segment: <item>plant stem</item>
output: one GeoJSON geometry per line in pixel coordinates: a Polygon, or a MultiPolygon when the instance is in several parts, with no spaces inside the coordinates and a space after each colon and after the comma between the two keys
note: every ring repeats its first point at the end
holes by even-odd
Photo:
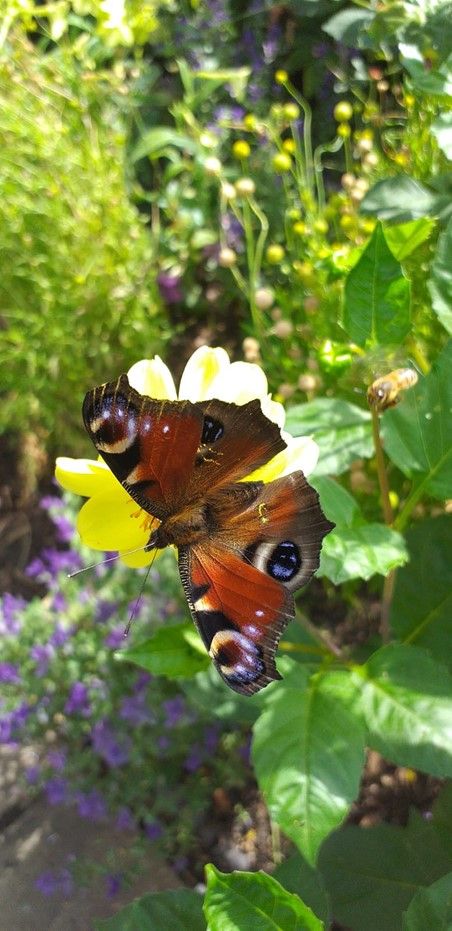
{"type": "Polygon", "coordinates": [[[281,835],[279,826],[270,818],[271,839],[272,845],[272,853],[273,861],[276,866],[282,862],[283,858],[281,850],[281,835]]]}
{"type": "Polygon", "coordinates": [[[339,137],[337,137],[330,143],[317,146],[314,152],[313,160],[318,202],[318,206],[319,210],[323,210],[325,206],[325,190],[323,180],[322,159],[322,155],[327,152],[332,153],[339,151],[344,141],[339,137]]]}
{"type": "MultiPolygon", "coordinates": [[[[372,428],[381,500],[384,517],[385,522],[387,526],[392,526],[394,518],[389,495],[389,487],[383,449],[381,442],[379,427],[379,416],[376,410],[372,408],[371,412],[372,418],[372,428]]],[[[382,598],[380,625],[380,631],[383,643],[388,643],[390,639],[389,614],[395,580],[395,572],[391,570],[385,579],[382,598]]]]}

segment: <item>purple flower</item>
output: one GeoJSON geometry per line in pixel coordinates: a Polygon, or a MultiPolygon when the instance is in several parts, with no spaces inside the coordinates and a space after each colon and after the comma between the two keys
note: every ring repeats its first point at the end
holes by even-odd
{"type": "Polygon", "coordinates": [[[163,833],[163,828],[161,824],[156,819],[152,822],[146,822],[144,828],[146,836],[150,841],[154,841],[160,839],[163,833]]]}
{"type": "Polygon", "coordinates": [[[27,781],[30,785],[35,785],[39,780],[41,771],[39,765],[34,765],[26,768],[24,772],[25,773],[25,777],[27,781]]]}
{"type": "Polygon", "coordinates": [[[75,627],[74,625],[67,627],[58,622],[55,625],[54,630],[48,641],[50,645],[56,648],[63,646],[73,635],[75,632],[75,627]]]}
{"type": "Polygon", "coordinates": [[[147,698],[145,692],[140,692],[133,696],[128,696],[121,700],[119,715],[123,720],[129,721],[133,725],[139,725],[155,721],[155,717],[147,703],[147,698]]]}
{"type": "Polygon", "coordinates": [[[21,680],[21,678],[16,665],[8,662],[0,662],[0,683],[9,684],[18,684],[21,680]]]}
{"type": "Polygon", "coordinates": [[[50,750],[47,754],[47,762],[50,767],[59,772],[63,771],[66,765],[67,755],[65,750],[59,749],[61,750],[50,750]]]}
{"type": "Polygon", "coordinates": [[[40,578],[45,574],[46,570],[45,564],[41,558],[35,558],[28,565],[25,570],[26,575],[32,578],[40,578]]]}
{"type": "Polygon", "coordinates": [[[104,623],[117,613],[118,607],[116,602],[103,599],[99,599],[97,603],[95,615],[95,620],[100,623],[104,623]]]}
{"type": "Polygon", "coordinates": [[[88,689],[82,682],[75,682],[72,686],[64,708],[65,713],[69,715],[71,714],[78,713],[85,717],[90,716],[91,710],[88,695],[88,689]]]}
{"type": "Polygon", "coordinates": [[[152,681],[153,677],[151,674],[143,670],[141,670],[138,674],[133,687],[133,691],[136,693],[142,690],[152,681]]]}
{"type": "Polygon", "coordinates": [[[221,221],[222,228],[224,232],[227,245],[237,252],[243,251],[243,229],[241,224],[233,214],[228,212],[222,216],[221,221]]]}
{"type": "Polygon", "coordinates": [[[165,713],[165,725],[170,728],[175,727],[183,717],[186,709],[185,702],[182,696],[177,696],[164,702],[163,703],[163,709],[165,713]]]}
{"type": "Polygon", "coordinates": [[[180,285],[182,279],[181,275],[161,272],[157,277],[157,282],[162,299],[168,304],[179,303],[183,301],[183,292],[180,285]]]}
{"type": "Polygon", "coordinates": [[[61,613],[65,611],[67,607],[67,602],[65,596],[60,592],[58,591],[54,594],[51,605],[52,610],[58,613],[61,613]]]}
{"type": "Polygon", "coordinates": [[[123,625],[120,627],[113,628],[105,638],[103,643],[108,647],[114,649],[118,649],[122,645],[124,645],[124,627],[123,625]]]}
{"type": "Polygon", "coordinates": [[[120,739],[107,722],[103,721],[98,721],[94,726],[91,733],[92,742],[94,750],[110,767],[116,767],[124,765],[128,760],[130,755],[131,743],[130,738],[123,736],[120,739]]]}
{"type": "Polygon", "coordinates": [[[218,746],[219,738],[219,730],[215,725],[211,725],[206,728],[204,734],[204,747],[208,754],[213,754],[218,746]]]}
{"type": "Polygon", "coordinates": [[[42,645],[38,644],[32,647],[30,651],[30,658],[36,662],[36,675],[40,678],[46,675],[50,662],[54,655],[54,647],[49,643],[42,645]]]}
{"type": "Polygon", "coordinates": [[[42,497],[39,503],[41,508],[47,511],[55,510],[53,509],[61,510],[63,503],[60,497],[51,495],[47,495],[42,497]]]}
{"type": "Polygon", "coordinates": [[[118,811],[116,816],[115,825],[118,830],[130,830],[134,829],[135,825],[135,821],[129,808],[123,805],[118,811]]]}
{"type": "Polygon", "coordinates": [[[17,618],[17,614],[23,610],[26,604],[25,600],[21,597],[17,597],[7,592],[4,594],[1,605],[0,628],[0,634],[4,634],[17,635],[20,631],[22,626],[21,621],[17,618]]]}
{"type": "Polygon", "coordinates": [[[117,895],[120,890],[122,886],[123,880],[123,875],[120,873],[113,873],[115,874],[110,874],[105,877],[106,891],[106,897],[110,899],[117,895]]]}
{"type": "Polygon", "coordinates": [[[77,798],[78,810],[81,817],[97,822],[106,818],[107,810],[105,801],[101,793],[96,790],[92,790],[86,793],[82,792],[77,793],[77,798]]]}
{"type": "Polygon", "coordinates": [[[68,869],[62,869],[57,871],[47,871],[41,874],[35,881],[36,888],[44,895],[49,897],[59,893],[65,897],[69,897],[73,893],[74,885],[72,877],[68,869]]]}
{"type": "Polygon", "coordinates": [[[28,576],[35,578],[49,585],[62,572],[69,573],[82,567],[80,556],[76,553],[68,550],[61,551],[53,548],[46,548],[41,552],[41,557],[33,560],[28,566],[25,571],[28,576]]]}
{"type": "Polygon", "coordinates": [[[70,543],[74,536],[75,530],[72,522],[63,515],[55,515],[52,519],[57,531],[56,535],[59,542],[64,543],[70,543]]]}
{"type": "Polygon", "coordinates": [[[199,745],[195,743],[192,747],[190,752],[186,758],[184,763],[184,767],[188,772],[193,773],[201,767],[203,760],[201,753],[199,745]]]}
{"type": "Polygon", "coordinates": [[[48,803],[53,806],[65,803],[68,799],[68,785],[66,780],[61,777],[55,777],[48,780],[45,786],[46,795],[48,803]]]}
{"type": "Polygon", "coordinates": [[[158,737],[157,742],[157,746],[159,750],[159,751],[163,752],[167,750],[170,746],[170,742],[169,738],[165,735],[162,735],[158,737]]]}

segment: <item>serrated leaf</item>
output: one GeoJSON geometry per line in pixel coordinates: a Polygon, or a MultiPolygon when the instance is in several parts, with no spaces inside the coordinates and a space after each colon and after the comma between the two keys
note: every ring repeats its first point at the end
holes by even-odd
{"type": "Polygon", "coordinates": [[[312,475],[309,480],[311,485],[315,488],[319,495],[321,506],[328,519],[334,522],[337,528],[351,527],[356,522],[362,521],[362,515],[357,501],[351,494],[336,481],[326,476],[312,475]]]}
{"type": "Polygon", "coordinates": [[[439,196],[408,175],[401,174],[393,178],[389,178],[378,182],[368,191],[360,205],[360,213],[379,217],[381,219],[401,223],[422,217],[435,216],[438,211],[439,196]]]}
{"type": "Polygon", "coordinates": [[[452,927],[452,871],[428,887],[418,891],[411,901],[403,917],[403,931],[426,931],[426,929],[434,929],[434,931],[449,931],[452,927]]]}
{"type": "Polygon", "coordinates": [[[263,931],[321,931],[325,926],[302,901],[298,896],[285,890],[276,879],[263,873],[237,872],[226,874],[220,872],[210,863],[206,868],[207,887],[204,903],[204,912],[208,923],[209,931],[235,931],[248,928],[263,931]]]}
{"type": "Polygon", "coordinates": [[[388,759],[400,765],[413,767],[440,777],[452,775],[452,678],[446,668],[437,663],[424,650],[399,644],[391,644],[380,649],[362,666],[355,669],[353,676],[356,686],[356,692],[353,704],[357,712],[361,713],[369,731],[368,744],[388,759]]]}
{"type": "Polygon", "coordinates": [[[391,629],[398,639],[408,644],[414,644],[429,650],[433,657],[452,667],[452,565],[451,554],[452,532],[452,515],[442,515],[420,522],[408,531],[406,540],[410,557],[408,564],[397,574],[389,621],[391,629]]]}
{"type": "Polygon", "coordinates": [[[349,680],[348,674],[330,673],[309,677],[305,667],[293,664],[292,671],[267,698],[264,711],[255,724],[252,751],[258,783],[265,796],[272,817],[295,843],[308,862],[313,864],[322,841],[343,819],[358,790],[364,755],[364,732],[359,718],[350,711],[344,698],[349,680]]]}
{"type": "Polygon", "coordinates": [[[386,453],[405,475],[412,478],[419,472],[420,491],[441,498],[452,497],[452,341],[449,341],[426,377],[420,378],[418,384],[406,392],[402,402],[397,408],[388,411],[383,415],[381,428],[386,453]]]}
{"type": "Polygon", "coordinates": [[[135,900],[109,919],[97,921],[96,926],[97,931],[170,931],[188,931],[205,931],[206,927],[202,909],[202,898],[196,891],[185,889],[147,894],[135,900]]]}
{"type": "Polygon", "coordinates": [[[376,574],[386,575],[393,569],[407,562],[408,554],[405,541],[402,535],[382,524],[370,523],[350,528],[338,528],[323,541],[321,554],[320,565],[317,575],[327,577],[336,585],[353,578],[369,579],[376,574]]]}
{"type": "Polygon", "coordinates": [[[451,260],[452,250],[452,217],[445,230],[439,237],[435,255],[431,268],[431,274],[428,285],[432,299],[432,306],[440,321],[448,333],[452,334],[452,264],[451,260]]]}
{"type": "Polygon", "coordinates": [[[183,623],[166,627],[162,627],[149,639],[127,650],[115,654],[115,658],[121,661],[126,660],[134,663],[156,675],[161,675],[173,678],[193,676],[200,671],[205,669],[209,666],[210,660],[191,624],[183,623]]]}
{"type": "Polygon", "coordinates": [[[417,890],[429,885],[452,868],[452,855],[444,850],[431,824],[413,816],[406,828],[383,824],[367,829],[351,826],[337,832],[324,843],[319,860],[319,866],[331,898],[331,908],[336,920],[356,931],[387,931],[401,928],[402,916],[417,890]]]}
{"type": "Polygon", "coordinates": [[[337,475],[345,471],[356,458],[370,458],[373,454],[373,446],[370,413],[341,399],[327,398],[319,398],[308,403],[290,408],[287,414],[285,427],[293,436],[312,435],[319,446],[319,461],[316,467],[316,476],[337,475]]]}
{"type": "Polygon", "coordinates": [[[396,345],[402,341],[410,329],[410,283],[404,275],[400,264],[394,257],[387,244],[381,223],[377,223],[371,238],[363,251],[359,260],[349,273],[346,279],[344,293],[343,326],[352,340],[362,347],[369,341],[374,344],[396,345]]]}
{"type": "Polygon", "coordinates": [[[436,224],[435,220],[424,217],[405,223],[386,226],[384,232],[387,243],[392,253],[398,261],[402,262],[408,256],[420,245],[428,239],[436,224]]]}

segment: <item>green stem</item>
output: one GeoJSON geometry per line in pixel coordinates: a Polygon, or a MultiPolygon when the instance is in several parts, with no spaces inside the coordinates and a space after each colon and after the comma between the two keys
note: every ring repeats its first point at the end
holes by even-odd
{"type": "Polygon", "coordinates": [[[346,172],[353,173],[354,169],[353,162],[351,146],[349,137],[344,138],[344,146],[345,162],[346,172]]]}
{"type": "Polygon", "coordinates": [[[340,150],[341,146],[343,145],[343,141],[340,137],[336,137],[331,143],[317,146],[314,152],[313,160],[319,210],[323,210],[325,206],[325,190],[323,181],[322,158],[323,154],[328,153],[334,153],[340,150]]]}
{"type": "Polygon", "coordinates": [[[423,375],[427,375],[430,370],[430,365],[423,352],[421,348],[417,342],[413,340],[409,345],[409,350],[410,354],[417,365],[421,371],[423,375]]]}
{"type": "Polygon", "coordinates": [[[255,250],[253,229],[251,217],[251,207],[248,198],[243,205],[243,225],[245,236],[246,250],[248,269],[249,291],[249,302],[252,321],[256,331],[257,338],[261,343],[265,338],[265,328],[263,322],[262,315],[256,304],[255,297],[256,287],[255,264],[255,258],[256,254],[255,250]]]}
{"type": "Polygon", "coordinates": [[[254,253],[254,281],[257,282],[259,280],[262,263],[263,252],[269,229],[269,224],[266,216],[262,211],[254,199],[250,197],[249,202],[251,209],[258,219],[261,226],[261,230],[259,234],[254,253]]]}
{"type": "Polygon", "coordinates": [[[303,140],[304,144],[306,180],[307,186],[313,197],[314,194],[314,175],[313,162],[312,139],[312,110],[307,100],[300,94],[296,90],[290,82],[286,82],[285,86],[288,92],[299,105],[303,111],[304,115],[303,140]]]}
{"type": "Polygon", "coordinates": [[[401,531],[405,529],[412,512],[423,495],[430,476],[425,476],[412,491],[404,506],[394,522],[394,529],[401,531]]]}
{"type": "Polygon", "coordinates": [[[381,500],[385,523],[389,526],[392,526],[394,519],[389,494],[389,487],[383,450],[381,442],[379,427],[379,416],[375,409],[371,409],[372,423],[372,429],[375,453],[381,500]]]}

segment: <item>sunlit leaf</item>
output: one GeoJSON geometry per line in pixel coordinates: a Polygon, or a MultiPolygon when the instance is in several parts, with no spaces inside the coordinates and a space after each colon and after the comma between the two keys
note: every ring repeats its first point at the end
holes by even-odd
{"type": "Polygon", "coordinates": [[[277,880],[265,873],[235,872],[224,874],[217,870],[213,865],[209,864],[206,868],[207,887],[204,904],[204,912],[208,923],[209,931],[237,931],[237,929],[258,929],[262,931],[320,931],[324,928],[323,923],[299,897],[283,888],[277,880]]]}
{"type": "Polygon", "coordinates": [[[361,346],[367,343],[396,345],[401,342],[410,329],[410,283],[404,275],[400,264],[394,257],[387,244],[381,223],[378,223],[369,241],[356,264],[349,273],[345,283],[343,321],[343,326],[352,340],[361,346]]]}
{"type": "Polygon", "coordinates": [[[343,819],[358,790],[364,751],[364,732],[358,716],[348,709],[348,691],[349,675],[345,673],[329,673],[310,677],[304,666],[294,664],[292,671],[267,697],[264,711],[254,725],[253,756],[258,783],[264,794],[272,817],[296,844],[308,862],[313,864],[322,841],[343,819]]]}
{"type": "Polygon", "coordinates": [[[387,243],[391,251],[397,260],[401,262],[415,250],[420,245],[428,239],[436,224],[435,220],[423,217],[409,222],[394,225],[386,226],[384,232],[387,243]]]}
{"type": "Polygon", "coordinates": [[[198,672],[208,667],[210,660],[192,624],[183,623],[161,628],[149,639],[129,649],[115,654],[116,658],[122,661],[126,660],[134,663],[156,675],[162,675],[172,678],[193,676],[198,672]]]}
{"type": "Polygon", "coordinates": [[[97,921],[96,926],[97,931],[170,931],[188,931],[205,931],[206,925],[202,909],[202,897],[195,891],[187,889],[151,893],[134,900],[109,919],[97,921]]]}
{"type": "Polygon", "coordinates": [[[428,649],[435,658],[452,667],[452,561],[451,556],[452,534],[452,514],[440,516],[419,522],[407,534],[407,544],[410,556],[409,562],[397,575],[390,616],[390,628],[398,639],[428,649]]]}
{"type": "Polygon", "coordinates": [[[371,429],[371,418],[368,412],[339,398],[319,398],[308,403],[290,408],[288,412],[285,427],[293,436],[312,435],[320,449],[319,461],[315,471],[316,476],[335,475],[343,473],[356,458],[371,457],[373,453],[373,445],[371,429]]]}
{"type": "Polygon", "coordinates": [[[435,256],[431,268],[431,275],[428,284],[432,299],[432,306],[440,321],[448,333],[452,334],[452,264],[451,260],[452,252],[452,217],[446,229],[439,237],[435,256]]]}
{"type": "Polygon", "coordinates": [[[324,540],[321,553],[320,566],[317,575],[329,577],[336,585],[353,578],[362,578],[366,580],[377,574],[386,575],[393,569],[404,564],[409,557],[403,536],[383,524],[369,523],[349,528],[340,526],[324,540]]]}

